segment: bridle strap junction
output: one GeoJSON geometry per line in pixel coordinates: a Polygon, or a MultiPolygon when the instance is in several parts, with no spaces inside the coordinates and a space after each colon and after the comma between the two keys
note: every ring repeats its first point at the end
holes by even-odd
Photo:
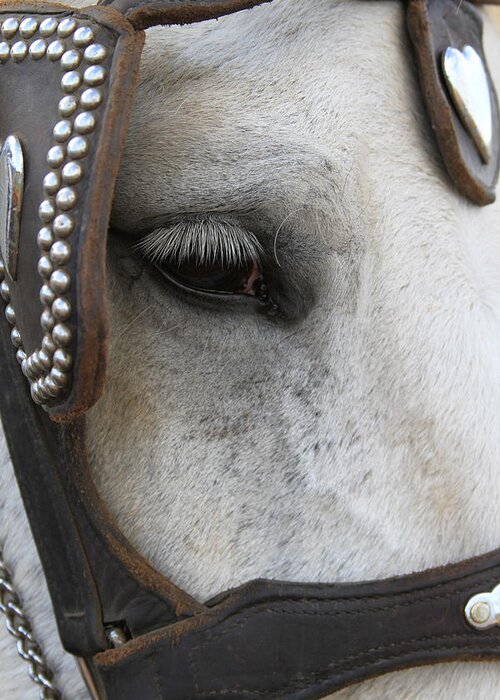
{"type": "MultiPolygon", "coordinates": [[[[85,414],[103,392],[108,344],[108,317],[106,301],[106,238],[114,187],[136,83],[146,26],[200,21],[262,4],[257,0],[166,0],[162,2],[116,1],[82,10],[53,4],[19,2],[0,5],[0,21],[7,53],[0,43],[0,86],[5,104],[18,106],[0,113],[0,137],[17,134],[26,161],[22,215],[17,234],[6,239],[13,256],[0,267],[1,292],[5,314],[0,319],[0,411],[14,469],[47,582],[62,643],[85,666],[95,697],[108,700],[185,700],[193,698],[318,698],[352,683],[393,670],[442,661],[500,658],[500,595],[495,590],[500,581],[500,550],[454,565],[381,581],[347,584],[302,584],[256,580],[202,604],[153,569],[121,534],[94,487],[87,459],[85,414]],[[35,94],[39,102],[35,115],[28,107],[35,94]]],[[[495,130],[491,160],[483,163],[448,99],[436,63],[445,45],[472,45],[484,62],[479,15],[467,0],[407,0],[408,23],[424,95],[447,169],[460,192],[480,205],[493,201],[500,160],[498,103],[488,74],[495,130]]]]}

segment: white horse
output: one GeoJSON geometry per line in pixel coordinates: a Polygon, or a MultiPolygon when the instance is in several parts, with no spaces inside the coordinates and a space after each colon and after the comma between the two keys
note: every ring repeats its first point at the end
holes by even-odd
{"type": "MultiPolygon", "coordinates": [[[[500,545],[500,201],[483,209],[470,204],[455,191],[446,175],[425,113],[404,23],[403,3],[350,0],[276,0],[267,6],[189,28],[154,29],[148,32],[140,86],[116,192],[109,260],[112,342],[106,394],[91,413],[88,424],[95,482],[124,532],[153,565],[201,600],[254,577],[312,581],[349,581],[401,574],[479,554],[500,545]],[[134,244],[145,236],[168,267],[174,225],[199,246],[200,213],[215,240],[231,233],[242,254],[260,255],[269,289],[282,310],[276,317],[260,313],[255,299],[195,296],[162,279],[134,244]]],[[[1,540],[32,623],[68,700],[87,698],[73,660],[60,648],[44,581],[5,450],[1,445],[1,540]]],[[[362,700],[494,700],[500,691],[500,664],[459,663],[392,674],[337,693],[336,698],[362,700]]],[[[0,685],[2,698],[23,700],[36,695],[9,637],[0,637],[0,685]]],[[[500,36],[485,11],[485,53],[500,88],[500,36]]]]}

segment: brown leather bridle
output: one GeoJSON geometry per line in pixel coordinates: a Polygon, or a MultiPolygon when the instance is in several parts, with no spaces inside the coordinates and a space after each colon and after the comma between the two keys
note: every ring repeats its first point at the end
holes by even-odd
{"type": "MultiPolygon", "coordinates": [[[[407,667],[443,661],[500,658],[500,594],[494,590],[500,581],[500,550],[458,564],[388,580],[349,584],[301,584],[257,580],[201,604],[153,569],[119,532],[91,481],[86,452],[85,414],[103,392],[108,344],[105,261],[107,232],[114,186],[135,89],[145,28],[153,25],[196,22],[249,8],[266,0],[115,0],[82,10],[41,2],[1,3],[0,86],[3,106],[0,115],[0,139],[15,135],[9,167],[18,147],[24,160],[22,187],[14,182],[5,206],[19,212],[19,222],[11,216],[3,234],[9,254],[0,266],[1,290],[5,315],[0,320],[0,410],[13,465],[45,573],[62,642],[81,662],[94,696],[108,700],[317,698],[364,678],[407,667]]],[[[500,123],[497,99],[483,52],[481,17],[468,0],[407,0],[407,20],[425,101],[444,163],[457,190],[480,206],[494,201],[500,161],[500,123]],[[443,50],[471,46],[485,67],[491,103],[493,130],[490,159],[482,158],[447,91],[440,67],[443,50]]]]}

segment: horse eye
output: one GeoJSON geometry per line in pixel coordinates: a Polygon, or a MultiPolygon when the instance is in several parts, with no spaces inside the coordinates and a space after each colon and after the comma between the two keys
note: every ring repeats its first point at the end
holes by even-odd
{"type": "Polygon", "coordinates": [[[181,286],[197,291],[215,294],[237,294],[249,296],[259,296],[259,291],[262,284],[262,275],[259,264],[255,261],[243,262],[235,266],[223,265],[218,262],[200,264],[194,259],[188,259],[179,264],[168,260],[156,265],[165,276],[181,286]]]}

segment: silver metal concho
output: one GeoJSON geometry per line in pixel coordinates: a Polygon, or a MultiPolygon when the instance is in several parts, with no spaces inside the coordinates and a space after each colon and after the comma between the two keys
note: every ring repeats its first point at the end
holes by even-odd
{"type": "MultiPolygon", "coordinates": [[[[39,404],[47,404],[57,397],[68,387],[73,360],[69,349],[72,339],[70,324],[72,315],[71,303],[68,297],[71,285],[71,277],[67,267],[72,255],[71,238],[75,225],[72,212],[78,202],[78,184],[85,174],[85,159],[90,149],[89,136],[96,128],[96,118],[93,112],[102,102],[102,88],[108,77],[102,64],[107,54],[105,47],[95,42],[93,29],[83,21],[72,17],[60,19],[55,17],[37,18],[31,17],[8,17],[0,23],[0,66],[10,61],[15,62],[47,60],[59,64],[63,71],[61,82],[61,98],[58,105],[59,119],[53,127],[53,144],[47,154],[48,171],[43,180],[44,198],[39,207],[39,217],[42,225],[36,237],[40,253],[38,271],[43,281],[40,291],[40,299],[44,307],[40,320],[44,335],[41,347],[28,356],[24,350],[21,334],[17,327],[15,310],[11,302],[11,294],[8,277],[14,278],[6,249],[3,244],[0,262],[0,294],[5,304],[5,315],[11,327],[11,337],[17,360],[30,383],[32,399],[39,404]]],[[[6,241],[12,241],[12,234],[7,234],[7,221],[15,221],[15,210],[11,202],[0,223],[6,241]]],[[[12,136],[5,141],[12,145],[12,136]]]]}

